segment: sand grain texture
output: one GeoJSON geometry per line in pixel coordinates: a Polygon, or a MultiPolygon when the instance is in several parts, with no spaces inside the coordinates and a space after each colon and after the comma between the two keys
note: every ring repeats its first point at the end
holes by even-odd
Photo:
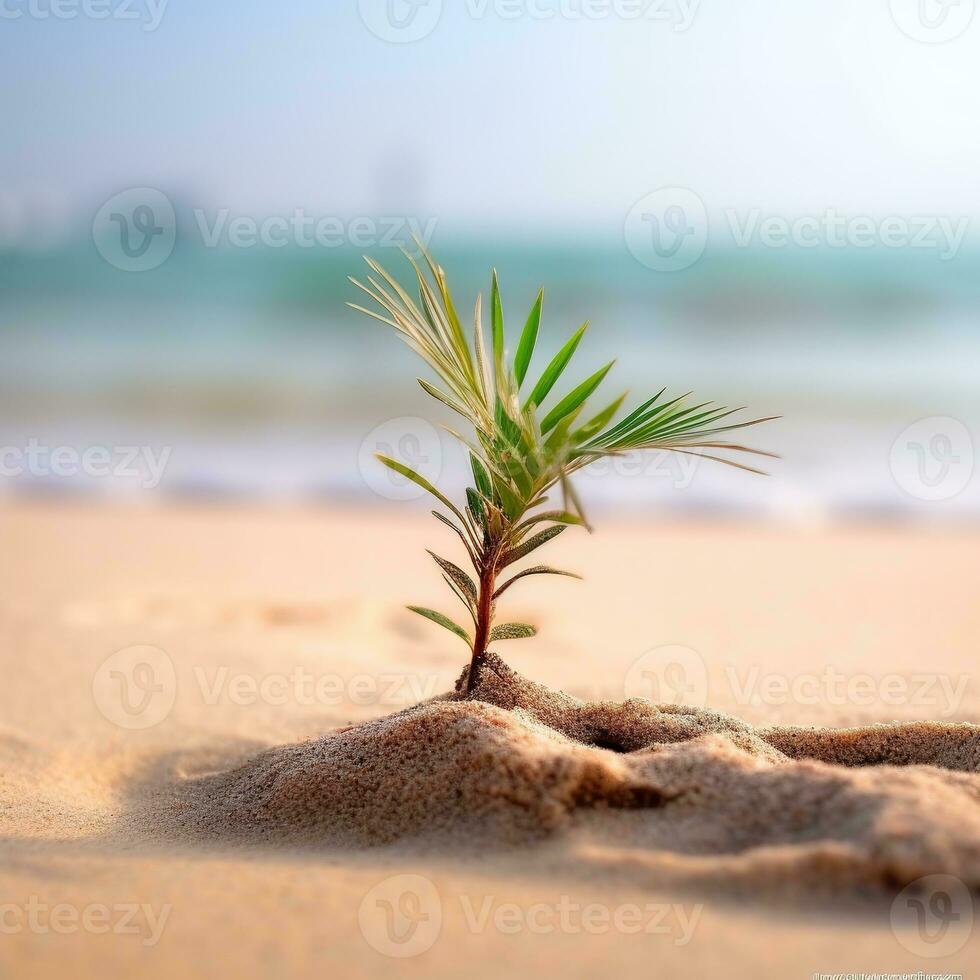
{"type": "Polygon", "coordinates": [[[642,701],[587,703],[527,681],[492,654],[472,699],[451,694],[330,736],[270,750],[234,770],[189,783],[179,810],[182,827],[203,835],[236,836],[343,847],[411,841],[466,848],[524,845],[571,830],[588,814],[590,835],[610,853],[622,838],[621,814],[645,810],[650,822],[640,868],[667,852],[675,879],[682,868],[676,855],[697,856],[707,854],[730,856],[715,875],[720,885],[753,873],[760,888],[793,880],[799,887],[902,886],[930,873],[954,874],[971,887],[980,888],[980,728],[968,725],[905,724],[839,731],[776,729],[758,731],[721,713],[655,705],[642,701]]]}
{"type": "Polygon", "coordinates": [[[0,907],[0,975],[15,978],[303,978],[311,976],[442,978],[516,976],[808,977],[814,972],[977,973],[980,926],[948,956],[899,941],[889,917],[901,883],[947,870],[978,889],[977,763],[980,536],[975,531],[853,527],[815,531],[744,524],[605,522],[593,537],[566,535],[552,545],[555,564],[589,570],[587,582],[547,581],[508,594],[507,617],[540,625],[538,638],[502,647],[508,661],[483,677],[477,702],[463,703],[450,695],[464,656],[458,640],[403,611],[406,600],[445,609],[444,589],[425,552],[438,532],[426,515],[301,509],[96,507],[51,503],[0,506],[0,907]],[[159,648],[173,663],[176,696],[155,725],[133,731],[119,726],[94,693],[93,679],[115,652],[135,644],[159,648]],[[375,889],[404,875],[425,878],[441,899],[442,931],[430,949],[396,963],[380,952],[361,916],[375,889]],[[651,648],[678,642],[700,653],[707,671],[708,711],[624,699],[633,664],[651,648]],[[667,909],[663,933],[496,927],[495,910],[552,908],[566,900],[581,907],[667,909]],[[33,932],[18,918],[32,901],[75,909],[135,903],[167,918],[156,943],[146,946],[148,916],[137,933],[33,932]],[[903,678],[928,700],[786,699],[748,697],[749,680],[811,678],[829,667],[846,677],[903,678]],[[296,668],[332,681],[330,698],[300,697],[288,682],[284,698],[235,698],[236,681],[289,677],[296,668]],[[918,677],[935,673],[963,696],[950,700],[918,677]],[[468,911],[486,908],[490,917],[477,929],[468,911]]]}

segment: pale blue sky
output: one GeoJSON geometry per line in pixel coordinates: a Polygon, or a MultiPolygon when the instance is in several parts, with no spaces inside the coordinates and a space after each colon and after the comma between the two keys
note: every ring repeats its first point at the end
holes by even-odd
{"type": "MultiPolygon", "coordinates": [[[[0,19],[0,98],[3,104],[0,179],[8,191],[39,183],[81,206],[136,183],[179,188],[207,205],[274,212],[300,207],[352,213],[382,209],[438,215],[442,228],[494,225],[525,231],[621,227],[622,216],[639,197],[664,184],[693,187],[713,210],[757,205],[782,211],[820,207],[883,212],[980,214],[980,57],[980,21],[948,44],[919,44],[897,29],[886,0],[740,0],[703,0],[689,31],[677,34],[668,23],[606,19],[473,18],[464,0],[450,0],[433,34],[412,45],[385,44],[363,27],[356,0],[302,0],[274,5],[264,0],[169,0],[159,30],[143,33],[137,21],[0,19]]],[[[24,8],[29,0],[3,0],[7,8],[24,8]]]]}

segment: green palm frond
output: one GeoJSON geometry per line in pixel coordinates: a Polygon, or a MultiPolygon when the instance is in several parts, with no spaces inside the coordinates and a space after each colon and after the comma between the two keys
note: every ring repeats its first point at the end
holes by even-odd
{"type": "Polygon", "coordinates": [[[489,303],[490,341],[488,349],[480,296],[475,303],[471,328],[461,322],[443,270],[423,249],[421,264],[408,255],[416,280],[413,296],[374,260],[366,259],[372,274],[355,283],[380,309],[349,305],[389,326],[423,359],[434,378],[418,378],[421,388],[466,421],[471,433],[447,429],[469,449],[474,485],[466,490],[466,504],[460,507],[418,473],[398,461],[380,455],[378,460],[433,495],[452,517],[432,512],[458,534],[476,573],[476,581],[456,565],[433,554],[448,584],[467,607],[476,627],[474,638],[439,613],[410,607],[473,644],[468,686],[471,691],[490,640],[533,635],[531,628],[518,623],[492,629],[497,597],[516,580],[535,574],[565,574],[541,565],[516,575],[500,589],[494,588],[497,574],[574,524],[588,525],[568,477],[596,460],[635,451],[671,451],[698,456],[759,473],[740,458],[743,454],[774,455],[729,441],[728,434],[771,419],[735,419],[740,410],[705,402],[689,405],[689,394],[667,399],[664,388],[616,423],[625,393],[588,412],[587,406],[614,365],[610,362],[561,392],[561,383],[589,325],[581,325],[552,357],[522,399],[537,344],[544,297],[540,291],[522,329],[514,358],[508,361],[503,307],[496,270],[492,271],[489,303]],[[561,510],[547,509],[551,491],[561,491],[561,510]]]}

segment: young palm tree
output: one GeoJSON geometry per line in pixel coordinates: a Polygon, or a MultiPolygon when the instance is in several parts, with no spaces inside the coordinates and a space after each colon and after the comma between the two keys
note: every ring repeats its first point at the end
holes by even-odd
{"type": "Polygon", "coordinates": [[[502,307],[495,270],[490,284],[490,349],[485,343],[481,297],[477,296],[471,331],[465,331],[441,268],[424,251],[422,267],[409,255],[418,283],[413,297],[375,261],[365,258],[373,273],[365,284],[352,279],[384,312],[350,306],[390,326],[430,366],[439,386],[419,378],[422,389],[463,418],[472,434],[447,430],[468,449],[474,485],[466,489],[466,504],[458,506],[420,474],[394,459],[378,454],[379,461],[433,495],[449,513],[433,511],[435,517],[459,535],[476,577],[447,559],[430,553],[472,620],[472,634],[443,614],[423,607],[407,607],[459,636],[472,651],[465,693],[472,693],[491,642],[535,636],[535,627],[521,623],[494,624],[499,599],[520,579],[541,574],[573,575],[545,565],[530,566],[500,582],[501,574],[572,525],[588,526],[570,480],[572,474],[597,459],[638,450],[668,450],[710,458],[757,473],[761,471],[717,454],[727,452],[768,454],[726,441],[726,433],[770,419],[721,423],[738,411],[706,402],[687,406],[685,396],[664,400],[665,388],[615,423],[625,392],[591,415],[584,408],[613,365],[606,364],[545,408],[548,397],[568,366],[589,324],[582,325],[551,359],[533,384],[525,385],[538,334],[544,293],[540,291],[524,326],[512,359],[507,357],[502,307]],[[555,487],[561,490],[562,506],[546,506],[555,487]]]}

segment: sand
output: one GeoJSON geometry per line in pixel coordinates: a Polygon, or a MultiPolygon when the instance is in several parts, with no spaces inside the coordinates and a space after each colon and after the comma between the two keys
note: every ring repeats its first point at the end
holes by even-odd
{"type": "Polygon", "coordinates": [[[904,723],[838,731],[795,729],[757,730],[723,714],[692,709],[667,711],[647,701],[586,703],[525,680],[493,654],[472,697],[447,696],[321,739],[271,749],[231,771],[184,784],[175,806],[179,831],[212,840],[288,841],[299,845],[353,848],[412,841],[438,850],[530,845],[544,838],[574,831],[582,814],[594,816],[589,833],[598,845],[621,841],[624,833],[638,834],[647,853],[638,867],[646,875],[665,851],[664,873],[676,854],[730,855],[715,876],[720,886],[751,877],[757,891],[791,882],[798,889],[905,886],[931,873],[957,876],[967,887],[980,889],[980,726],[904,723]],[[623,827],[618,811],[658,811],[623,827]],[[792,758],[772,747],[775,742],[790,750],[792,758]]]}
{"type": "Polygon", "coordinates": [[[466,653],[459,642],[400,611],[402,601],[439,602],[438,578],[426,569],[429,522],[413,515],[194,509],[154,511],[18,504],[0,509],[0,622],[5,681],[0,690],[0,973],[11,976],[235,976],[382,975],[394,968],[427,976],[494,975],[506,970],[591,977],[627,970],[662,976],[808,976],[815,972],[976,972],[980,950],[970,891],[980,893],[980,697],[973,674],[980,618],[974,596],[980,560],[977,533],[886,528],[788,529],[700,524],[622,524],[562,548],[561,563],[590,572],[587,583],[552,582],[514,598],[509,610],[542,624],[540,638],[502,646],[470,701],[453,692],[466,653]],[[106,666],[127,667],[114,652],[133,647],[174,678],[150,699],[154,725],[133,727],[106,698],[106,666]],[[663,666],[648,650],[695,650],[688,690],[708,705],[659,704],[634,695],[636,664],[663,666]],[[709,580],[696,601],[685,586],[694,570],[709,580]],[[932,909],[941,928],[923,933],[914,920],[932,909]]]}

